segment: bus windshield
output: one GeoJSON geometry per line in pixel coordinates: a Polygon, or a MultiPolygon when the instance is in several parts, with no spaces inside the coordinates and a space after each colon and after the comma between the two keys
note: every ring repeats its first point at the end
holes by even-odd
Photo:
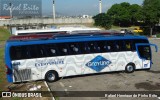
{"type": "Polygon", "coordinates": [[[140,57],[147,60],[151,60],[151,51],[150,46],[146,45],[140,45],[142,46],[138,46],[138,49],[140,57]]]}

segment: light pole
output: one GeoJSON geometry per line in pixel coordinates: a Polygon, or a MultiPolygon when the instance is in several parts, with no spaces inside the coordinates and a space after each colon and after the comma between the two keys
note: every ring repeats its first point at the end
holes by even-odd
{"type": "Polygon", "coordinates": [[[99,13],[102,13],[102,0],[99,0],[99,13]]]}
{"type": "Polygon", "coordinates": [[[12,3],[9,3],[10,9],[10,16],[12,19],[12,3]]]}
{"type": "Polygon", "coordinates": [[[56,17],[55,12],[55,0],[53,0],[53,18],[55,22],[55,15],[56,17]]]}

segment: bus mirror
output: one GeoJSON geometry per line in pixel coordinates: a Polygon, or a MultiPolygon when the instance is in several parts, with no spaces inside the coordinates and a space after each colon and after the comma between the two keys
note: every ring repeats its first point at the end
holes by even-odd
{"type": "Polygon", "coordinates": [[[150,44],[150,45],[155,47],[155,52],[158,52],[158,46],[154,44],[150,44]]]}

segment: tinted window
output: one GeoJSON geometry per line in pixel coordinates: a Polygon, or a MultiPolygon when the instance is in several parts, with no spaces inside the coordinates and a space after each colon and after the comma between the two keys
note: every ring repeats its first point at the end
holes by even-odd
{"type": "Polygon", "coordinates": [[[136,50],[135,44],[138,43],[148,43],[148,40],[140,39],[136,39],[134,40],[133,41],[133,50],[136,50]]]}
{"type": "Polygon", "coordinates": [[[106,43],[106,47],[104,48],[106,48],[108,52],[114,52],[115,50],[114,45],[114,41],[107,41],[106,43]]]}
{"type": "Polygon", "coordinates": [[[85,54],[89,53],[89,49],[91,49],[87,46],[86,42],[80,42],[78,43],[80,50],[80,54],[85,54]]]}
{"type": "Polygon", "coordinates": [[[68,55],[69,54],[69,50],[67,45],[65,44],[67,43],[57,43],[56,46],[58,49],[58,51],[59,55],[57,56],[61,56],[68,55]]]}
{"type": "Polygon", "coordinates": [[[70,51],[70,55],[75,54],[79,54],[80,53],[80,49],[77,43],[68,43],[68,46],[70,51]]]}
{"type": "Polygon", "coordinates": [[[26,59],[37,58],[45,57],[46,55],[46,53],[45,53],[42,45],[27,45],[25,46],[17,46],[11,47],[10,51],[11,59],[14,60],[26,59]]]}
{"type": "MultiPolygon", "coordinates": [[[[11,59],[14,60],[25,59],[38,58],[45,57],[62,56],[69,55],[84,54],[95,53],[112,52],[127,51],[136,50],[135,48],[135,44],[138,43],[148,43],[148,41],[143,39],[144,40],[136,39],[134,40],[122,40],[110,41],[112,40],[106,41],[92,41],[86,42],[68,43],[63,43],[51,44],[35,45],[17,46],[15,46],[11,47],[10,51],[11,59]]],[[[142,49],[141,51],[143,51],[142,49]]]]}
{"type": "Polygon", "coordinates": [[[97,43],[97,47],[98,51],[104,53],[102,52],[107,52],[107,48],[106,41],[98,41],[97,43]]]}
{"type": "Polygon", "coordinates": [[[27,51],[26,47],[24,46],[18,46],[14,47],[11,47],[10,51],[10,55],[12,60],[26,59],[27,59],[29,54],[27,51]]]}
{"type": "Polygon", "coordinates": [[[132,51],[133,49],[133,42],[130,40],[124,40],[124,50],[127,51],[132,51]]]}
{"type": "Polygon", "coordinates": [[[140,57],[145,59],[150,60],[151,58],[151,54],[150,47],[148,46],[138,46],[138,49],[140,57]]]}
{"type": "Polygon", "coordinates": [[[44,45],[45,51],[48,57],[58,56],[58,52],[55,44],[46,44],[48,45],[44,45]]]}
{"type": "Polygon", "coordinates": [[[46,57],[46,55],[44,51],[43,45],[29,45],[31,46],[27,46],[27,52],[28,50],[30,54],[30,58],[37,58],[46,57]]]}
{"type": "Polygon", "coordinates": [[[115,51],[119,52],[120,51],[124,51],[124,42],[122,40],[118,40],[114,42],[115,50],[115,51]]]}
{"type": "Polygon", "coordinates": [[[87,47],[90,53],[98,53],[99,49],[98,51],[97,43],[95,42],[87,42],[87,47]]]}

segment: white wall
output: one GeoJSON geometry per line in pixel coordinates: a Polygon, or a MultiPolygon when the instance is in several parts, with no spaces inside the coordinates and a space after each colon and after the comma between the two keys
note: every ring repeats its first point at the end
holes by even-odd
{"type": "Polygon", "coordinates": [[[31,24],[35,23],[34,24],[40,23],[47,24],[51,24],[55,23],[56,24],[71,23],[92,23],[95,21],[91,18],[57,18],[55,21],[51,18],[47,18],[39,19],[41,18],[37,19],[39,18],[35,19],[19,19],[5,20],[0,20],[0,26],[9,25],[18,24],[23,25],[21,24],[26,24],[33,23],[31,24]]]}

